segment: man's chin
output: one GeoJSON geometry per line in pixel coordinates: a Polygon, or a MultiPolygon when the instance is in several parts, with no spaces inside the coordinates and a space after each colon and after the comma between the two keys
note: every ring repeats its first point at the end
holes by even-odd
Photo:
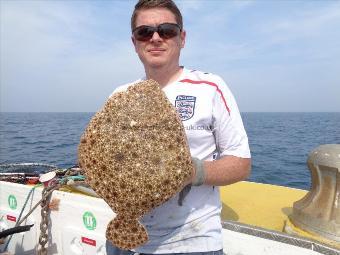
{"type": "Polygon", "coordinates": [[[150,61],[152,62],[147,62],[147,66],[151,68],[160,68],[166,65],[167,64],[163,61],[150,61]]]}

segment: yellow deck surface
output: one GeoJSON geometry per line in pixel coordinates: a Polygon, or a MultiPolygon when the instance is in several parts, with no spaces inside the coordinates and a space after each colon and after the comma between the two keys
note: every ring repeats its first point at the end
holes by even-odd
{"type": "Polygon", "coordinates": [[[320,242],[338,249],[340,249],[340,243],[338,242],[323,238],[321,236],[307,232],[293,225],[293,224],[288,217],[292,212],[293,203],[304,197],[308,191],[275,185],[256,183],[246,181],[226,186],[220,188],[222,203],[222,220],[231,220],[250,225],[276,231],[284,232],[310,239],[320,242]]]}
{"type": "Polygon", "coordinates": [[[223,206],[222,211],[222,219],[235,221],[272,230],[283,231],[284,224],[287,219],[288,215],[292,213],[292,207],[294,202],[301,199],[308,191],[273,185],[249,182],[240,182],[238,183],[222,187],[220,188],[223,206]]]}

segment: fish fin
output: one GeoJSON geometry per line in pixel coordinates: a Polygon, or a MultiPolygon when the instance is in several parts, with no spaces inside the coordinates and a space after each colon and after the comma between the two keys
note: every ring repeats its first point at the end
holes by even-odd
{"type": "Polygon", "coordinates": [[[191,188],[191,186],[193,185],[189,184],[186,186],[180,191],[178,199],[178,205],[181,206],[183,205],[184,198],[186,197],[189,192],[190,192],[191,188]]]}
{"type": "Polygon", "coordinates": [[[127,219],[119,215],[118,215],[112,220],[111,220],[107,227],[106,236],[107,240],[111,241],[113,245],[121,249],[126,250],[133,249],[141,245],[145,244],[148,240],[148,235],[146,230],[144,226],[136,219],[127,219]]]}

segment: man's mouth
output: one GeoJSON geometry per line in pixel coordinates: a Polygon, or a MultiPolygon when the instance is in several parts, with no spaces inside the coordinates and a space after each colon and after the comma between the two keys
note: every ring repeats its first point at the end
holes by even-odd
{"type": "Polygon", "coordinates": [[[166,50],[162,48],[152,48],[148,50],[148,52],[153,53],[158,53],[163,52],[166,50]]]}

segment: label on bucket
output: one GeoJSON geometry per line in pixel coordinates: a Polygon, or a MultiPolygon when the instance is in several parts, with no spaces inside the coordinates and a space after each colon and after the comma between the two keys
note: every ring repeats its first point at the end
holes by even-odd
{"type": "Polygon", "coordinates": [[[89,245],[94,246],[96,246],[96,240],[91,239],[84,237],[82,237],[82,242],[89,245]]]}
{"type": "Polygon", "coordinates": [[[96,219],[92,213],[88,211],[83,214],[83,223],[85,227],[89,230],[94,230],[96,227],[96,219]]]}
{"type": "Polygon", "coordinates": [[[8,204],[11,209],[14,210],[17,208],[17,201],[15,196],[11,194],[11,195],[8,196],[8,204]]]}
{"type": "Polygon", "coordinates": [[[14,222],[16,222],[16,217],[15,216],[7,215],[7,220],[14,222]]]}

